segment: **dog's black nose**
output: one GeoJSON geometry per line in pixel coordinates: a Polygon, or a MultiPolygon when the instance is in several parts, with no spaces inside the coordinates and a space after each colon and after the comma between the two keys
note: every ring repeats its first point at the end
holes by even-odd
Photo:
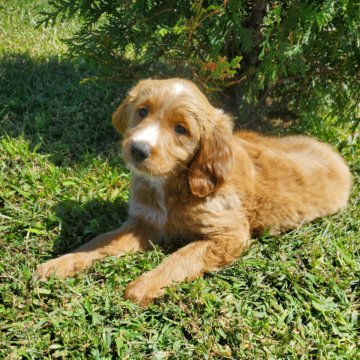
{"type": "Polygon", "coordinates": [[[137,143],[133,143],[131,147],[131,154],[133,159],[137,162],[141,162],[143,161],[150,156],[151,152],[151,149],[149,145],[143,142],[135,142],[137,143]]]}

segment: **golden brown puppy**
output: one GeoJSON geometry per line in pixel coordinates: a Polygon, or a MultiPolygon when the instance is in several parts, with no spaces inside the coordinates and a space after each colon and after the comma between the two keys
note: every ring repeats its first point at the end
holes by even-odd
{"type": "Polygon", "coordinates": [[[176,282],[193,279],[207,272],[216,270],[230,263],[241,255],[248,245],[253,234],[269,229],[271,234],[277,234],[324,215],[334,213],[346,205],[351,187],[350,173],[343,159],[327,145],[305,136],[290,136],[282,138],[264,137],[254,133],[240,131],[233,133],[233,124],[231,118],[221,110],[214,108],[194,84],[182,79],[140,81],[130,92],[122,104],[113,115],[113,124],[123,135],[123,157],[134,174],[131,187],[131,200],[129,206],[129,218],[120,229],[99,236],[70,253],[38,266],[36,276],[45,279],[53,272],[60,277],[73,276],[79,271],[88,267],[96,260],[130,251],[142,251],[151,248],[151,244],[163,239],[186,241],[188,244],[172,254],[155,269],[144,274],[129,284],[125,292],[125,297],[144,305],[163,294],[165,288],[176,282]]]}

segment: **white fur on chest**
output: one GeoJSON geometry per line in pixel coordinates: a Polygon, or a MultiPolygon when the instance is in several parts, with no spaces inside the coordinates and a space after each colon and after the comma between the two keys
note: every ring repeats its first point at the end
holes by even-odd
{"type": "Polygon", "coordinates": [[[162,180],[154,179],[146,179],[151,188],[151,191],[155,191],[156,195],[156,201],[153,205],[147,204],[142,203],[137,201],[134,196],[131,199],[129,205],[129,214],[135,216],[143,218],[147,222],[154,225],[159,227],[163,227],[166,223],[168,219],[168,213],[165,202],[165,198],[164,193],[163,184],[162,180]]]}

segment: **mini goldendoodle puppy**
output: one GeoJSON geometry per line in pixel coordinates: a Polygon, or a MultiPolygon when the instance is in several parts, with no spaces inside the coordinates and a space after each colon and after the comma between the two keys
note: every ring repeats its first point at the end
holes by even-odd
{"type": "Polygon", "coordinates": [[[113,115],[113,124],[123,135],[123,157],[133,174],[128,220],[119,229],[99,236],[70,253],[40,265],[35,276],[44,280],[53,273],[62,278],[75,275],[79,271],[88,267],[96,260],[130,251],[145,251],[161,240],[186,242],[185,246],[171,254],[166,260],[153,270],[144,274],[130,283],[125,292],[125,297],[144,305],[163,294],[166,287],[176,283],[197,278],[204,273],[222,268],[239,257],[247,247],[253,234],[258,234],[268,229],[271,234],[278,234],[325,215],[335,213],[346,205],[351,187],[351,178],[349,170],[343,159],[327,145],[306,136],[289,136],[281,138],[265,137],[252,132],[240,131],[233,132],[233,122],[229,115],[211,105],[207,99],[193,83],[180,79],[139,81],[113,115]]]}

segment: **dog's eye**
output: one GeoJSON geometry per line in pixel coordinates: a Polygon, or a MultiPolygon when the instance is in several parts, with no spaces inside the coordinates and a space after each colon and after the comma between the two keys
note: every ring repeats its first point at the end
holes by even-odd
{"type": "Polygon", "coordinates": [[[148,114],[148,110],[145,108],[140,108],[139,110],[139,114],[141,118],[145,118],[148,114]]]}
{"type": "Polygon", "coordinates": [[[187,129],[183,126],[181,124],[177,124],[174,129],[176,133],[181,134],[185,134],[187,131],[187,129]]]}

